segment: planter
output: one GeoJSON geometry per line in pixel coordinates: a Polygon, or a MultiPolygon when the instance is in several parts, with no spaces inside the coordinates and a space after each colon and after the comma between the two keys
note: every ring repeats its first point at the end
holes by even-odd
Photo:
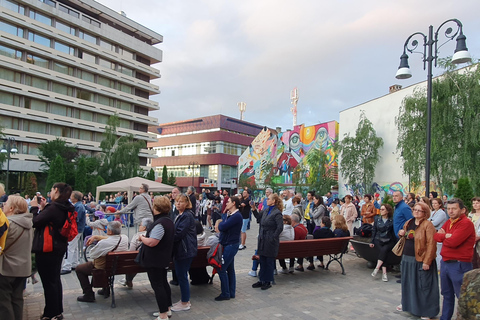
{"type": "MultiPolygon", "coordinates": [[[[377,262],[378,258],[379,251],[377,247],[370,248],[369,244],[371,243],[371,238],[365,238],[358,236],[354,236],[354,238],[350,241],[358,257],[360,257],[368,261],[368,268],[374,268],[377,262]]],[[[401,261],[401,257],[397,256],[391,252],[387,256],[386,262],[385,260],[383,265],[389,265],[393,266],[395,265],[399,265],[401,261]]]]}

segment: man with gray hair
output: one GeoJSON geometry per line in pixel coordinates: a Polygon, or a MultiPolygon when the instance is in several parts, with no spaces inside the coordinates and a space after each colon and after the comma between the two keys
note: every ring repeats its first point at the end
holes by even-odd
{"type": "Polygon", "coordinates": [[[133,210],[134,223],[138,225],[143,218],[153,218],[152,200],[148,193],[149,186],[146,184],[142,184],[139,188],[139,193],[125,208],[116,211],[116,214],[123,214],[133,210]]]}
{"type": "Polygon", "coordinates": [[[83,194],[79,191],[73,191],[71,194],[70,200],[74,207],[77,214],[77,223],[78,233],[76,237],[71,241],[68,244],[66,256],[63,262],[61,273],[62,275],[70,273],[72,269],[75,269],[80,262],[80,256],[81,256],[79,248],[81,237],[85,228],[86,222],[86,215],[85,208],[82,202],[83,198],[83,194]]]}
{"type": "Polygon", "coordinates": [[[190,200],[192,207],[192,211],[195,215],[196,209],[196,202],[195,191],[196,191],[194,186],[189,186],[187,189],[187,194],[190,200]]]}
{"type": "MultiPolygon", "coordinates": [[[[95,260],[77,266],[76,271],[77,276],[83,291],[83,296],[77,297],[77,301],[84,302],[95,302],[95,294],[89,279],[88,276],[92,274],[93,269],[105,269],[106,256],[109,252],[116,251],[128,251],[128,236],[121,234],[122,224],[117,221],[110,221],[107,226],[107,236],[92,236],[87,242],[87,246],[91,245],[95,240],[99,242],[94,246],[90,252],[90,257],[95,260]]],[[[100,289],[98,293],[104,295],[106,299],[109,295],[109,287],[100,289]]]]}

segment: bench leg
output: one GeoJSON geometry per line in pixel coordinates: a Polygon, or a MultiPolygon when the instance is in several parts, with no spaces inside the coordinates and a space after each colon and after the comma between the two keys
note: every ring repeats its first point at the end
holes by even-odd
{"type": "Polygon", "coordinates": [[[329,261],[326,265],[325,270],[328,270],[328,268],[331,262],[336,261],[339,263],[342,269],[342,274],[345,275],[346,275],[342,260],[343,254],[342,252],[338,258],[337,255],[330,255],[330,257],[329,261]]]}
{"type": "Polygon", "coordinates": [[[111,300],[112,298],[111,304],[111,308],[116,308],[115,298],[114,287],[114,275],[110,277],[109,278],[109,285],[111,293],[111,300]]]}

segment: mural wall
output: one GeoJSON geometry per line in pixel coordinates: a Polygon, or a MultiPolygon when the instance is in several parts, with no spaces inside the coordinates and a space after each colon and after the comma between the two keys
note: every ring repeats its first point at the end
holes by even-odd
{"type": "Polygon", "coordinates": [[[339,124],[335,121],[324,123],[306,127],[302,124],[289,131],[277,133],[267,129],[262,130],[253,141],[247,150],[240,156],[238,166],[239,180],[247,180],[249,184],[255,184],[258,186],[262,186],[266,177],[273,171],[273,178],[276,184],[293,184],[292,178],[294,169],[305,160],[306,155],[311,151],[321,149],[327,156],[328,160],[328,164],[330,168],[338,167],[337,156],[333,150],[333,145],[338,139],[339,124]]]}
{"type": "MultiPolygon", "coordinates": [[[[371,193],[374,189],[374,193],[378,193],[383,196],[384,195],[393,195],[393,192],[397,191],[401,191],[405,195],[410,192],[414,193],[416,195],[424,195],[426,190],[425,181],[423,181],[419,186],[413,185],[409,186],[408,181],[404,182],[400,182],[396,182],[388,183],[378,183],[376,182],[372,183],[371,190],[366,191],[361,188],[359,190],[359,194],[364,195],[362,194],[371,193]]],[[[351,186],[344,183],[339,191],[342,196],[349,194],[353,196],[355,195],[351,186]]],[[[430,181],[430,191],[439,191],[434,181],[430,181]]]]}

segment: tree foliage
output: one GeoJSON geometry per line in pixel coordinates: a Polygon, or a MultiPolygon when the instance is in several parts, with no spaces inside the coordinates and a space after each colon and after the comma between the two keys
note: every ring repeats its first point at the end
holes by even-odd
{"type": "Polygon", "coordinates": [[[118,115],[114,114],[108,119],[104,135],[104,139],[101,143],[100,146],[102,150],[101,165],[99,169],[99,173],[104,179],[108,183],[119,180],[130,178],[137,176],[143,176],[143,171],[140,166],[139,157],[138,157],[140,149],[145,148],[145,141],[136,140],[133,135],[121,136],[117,136],[117,128],[120,122],[118,115]]]}
{"type": "Polygon", "coordinates": [[[28,195],[32,198],[36,193],[38,190],[38,185],[36,175],[32,172],[28,172],[26,176],[24,194],[28,195]]]}
{"type": "MultiPolygon", "coordinates": [[[[470,177],[475,192],[480,192],[480,172],[478,168],[480,164],[480,115],[479,111],[480,101],[480,70],[474,65],[459,71],[453,70],[450,65],[443,63],[443,67],[447,69],[443,76],[435,80],[432,87],[431,163],[431,178],[444,193],[452,194],[454,190],[454,182],[460,177],[470,177]]],[[[426,139],[426,115],[427,109],[426,90],[415,90],[413,95],[404,99],[396,121],[399,133],[397,148],[402,154],[404,165],[403,170],[405,175],[410,175],[412,181],[417,184],[424,179],[426,139]]]]}
{"type": "Polygon", "coordinates": [[[66,141],[59,138],[55,138],[57,139],[49,141],[39,144],[39,158],[43,163],[42,167],[45,172],[50,172],[49,168],[50,169],[54,160],[59,156],[62,158],[65,177],[60,181],[74,185],[75,177],[74,160],[78,157],[78,152],[76,148],[68,145],[66,141]]]}
{"type": "Polygon", "coordinates": [[[64,159],[59,155],[57,155],[55,159],[51,162],[46,185],[46,192],[49,192],[54,183],[61,182],[65,182],[65,174],[64,159]]]}
{"type": "Polygon", "coordinates": [[[168,184],[169,178],[168,179],[168,174],[166,165],[164,165],[162,171],[162,183],[167,184],[168,184]]]}
{"type": "Polygon", "coordinates": [[[372,124],[365,115],[364,111],[361,111],[360,120],[353,138],[347,133],[342,141],[338,143],[338,147],[340,158],[340,171],[346,182],[353,190],[356,193],[363,188],[367,192],[371,192],[370,187],[373,181],[376,166],[380,159],[379,149],[383,147],[383,139],[377,136],[372,124]]]}
{"type": "Polygon", "coordinates": [[[78,159],[76,171],[75,174],[75,189],[83,193],[84,195],[87,191],[87,177],[86,162],[84,157],[82,157],[78,159]]]}
{"type": "Polygon", "coordinates": [[[457,189],[455,190],[454,197],[456,198],[460,198],[464,203],[468,210],[469,213],[472,209],[472,199],[474,196],[473,190],[470,181],[467,177],[463,177],[458,180],[457,189]]]}
{"type": "MultiPolygon", "coordinates": [[[[176,186],[176,178],[173,173],[174,172],[171,172],[169,177],[168,179],[168,183],[165,183],[171,186],[176,186]]],[[[163,181],[162,182],[163,184],[163,181]]]]}
{"type": "Polygon", "coordinates": [[[152,167],[147,174],[146,179],[153,181],[155,181],[155,172],[152,167]]]}
{"type": "Polygon", "coordinates": [[[334,177],[334,170],[328,166],[328,158],[322,150],[318,149],[314,149],[309,152],[306,157],[306,162],[308,165],[308,175],[307,180],[310,190],[314,190],[318,193],[322,195],[326,194],[327,192],[331,191],[333,185],[338,184],[334,177]]]}
{"type": "MultiPolygon", "coordinates": [[[[0,153],[0,168],[4,167],[3,166],[3,163],[6,161],[7,157],[6,153],[0,153]]],[[[4,128],[4,127],[0,125],[0,139],[5,139],[5,136],[3,132],[4,128]]],[[[3,147],[3,143],[1,141],[0,143],[0,147],[3,147]]]]}

